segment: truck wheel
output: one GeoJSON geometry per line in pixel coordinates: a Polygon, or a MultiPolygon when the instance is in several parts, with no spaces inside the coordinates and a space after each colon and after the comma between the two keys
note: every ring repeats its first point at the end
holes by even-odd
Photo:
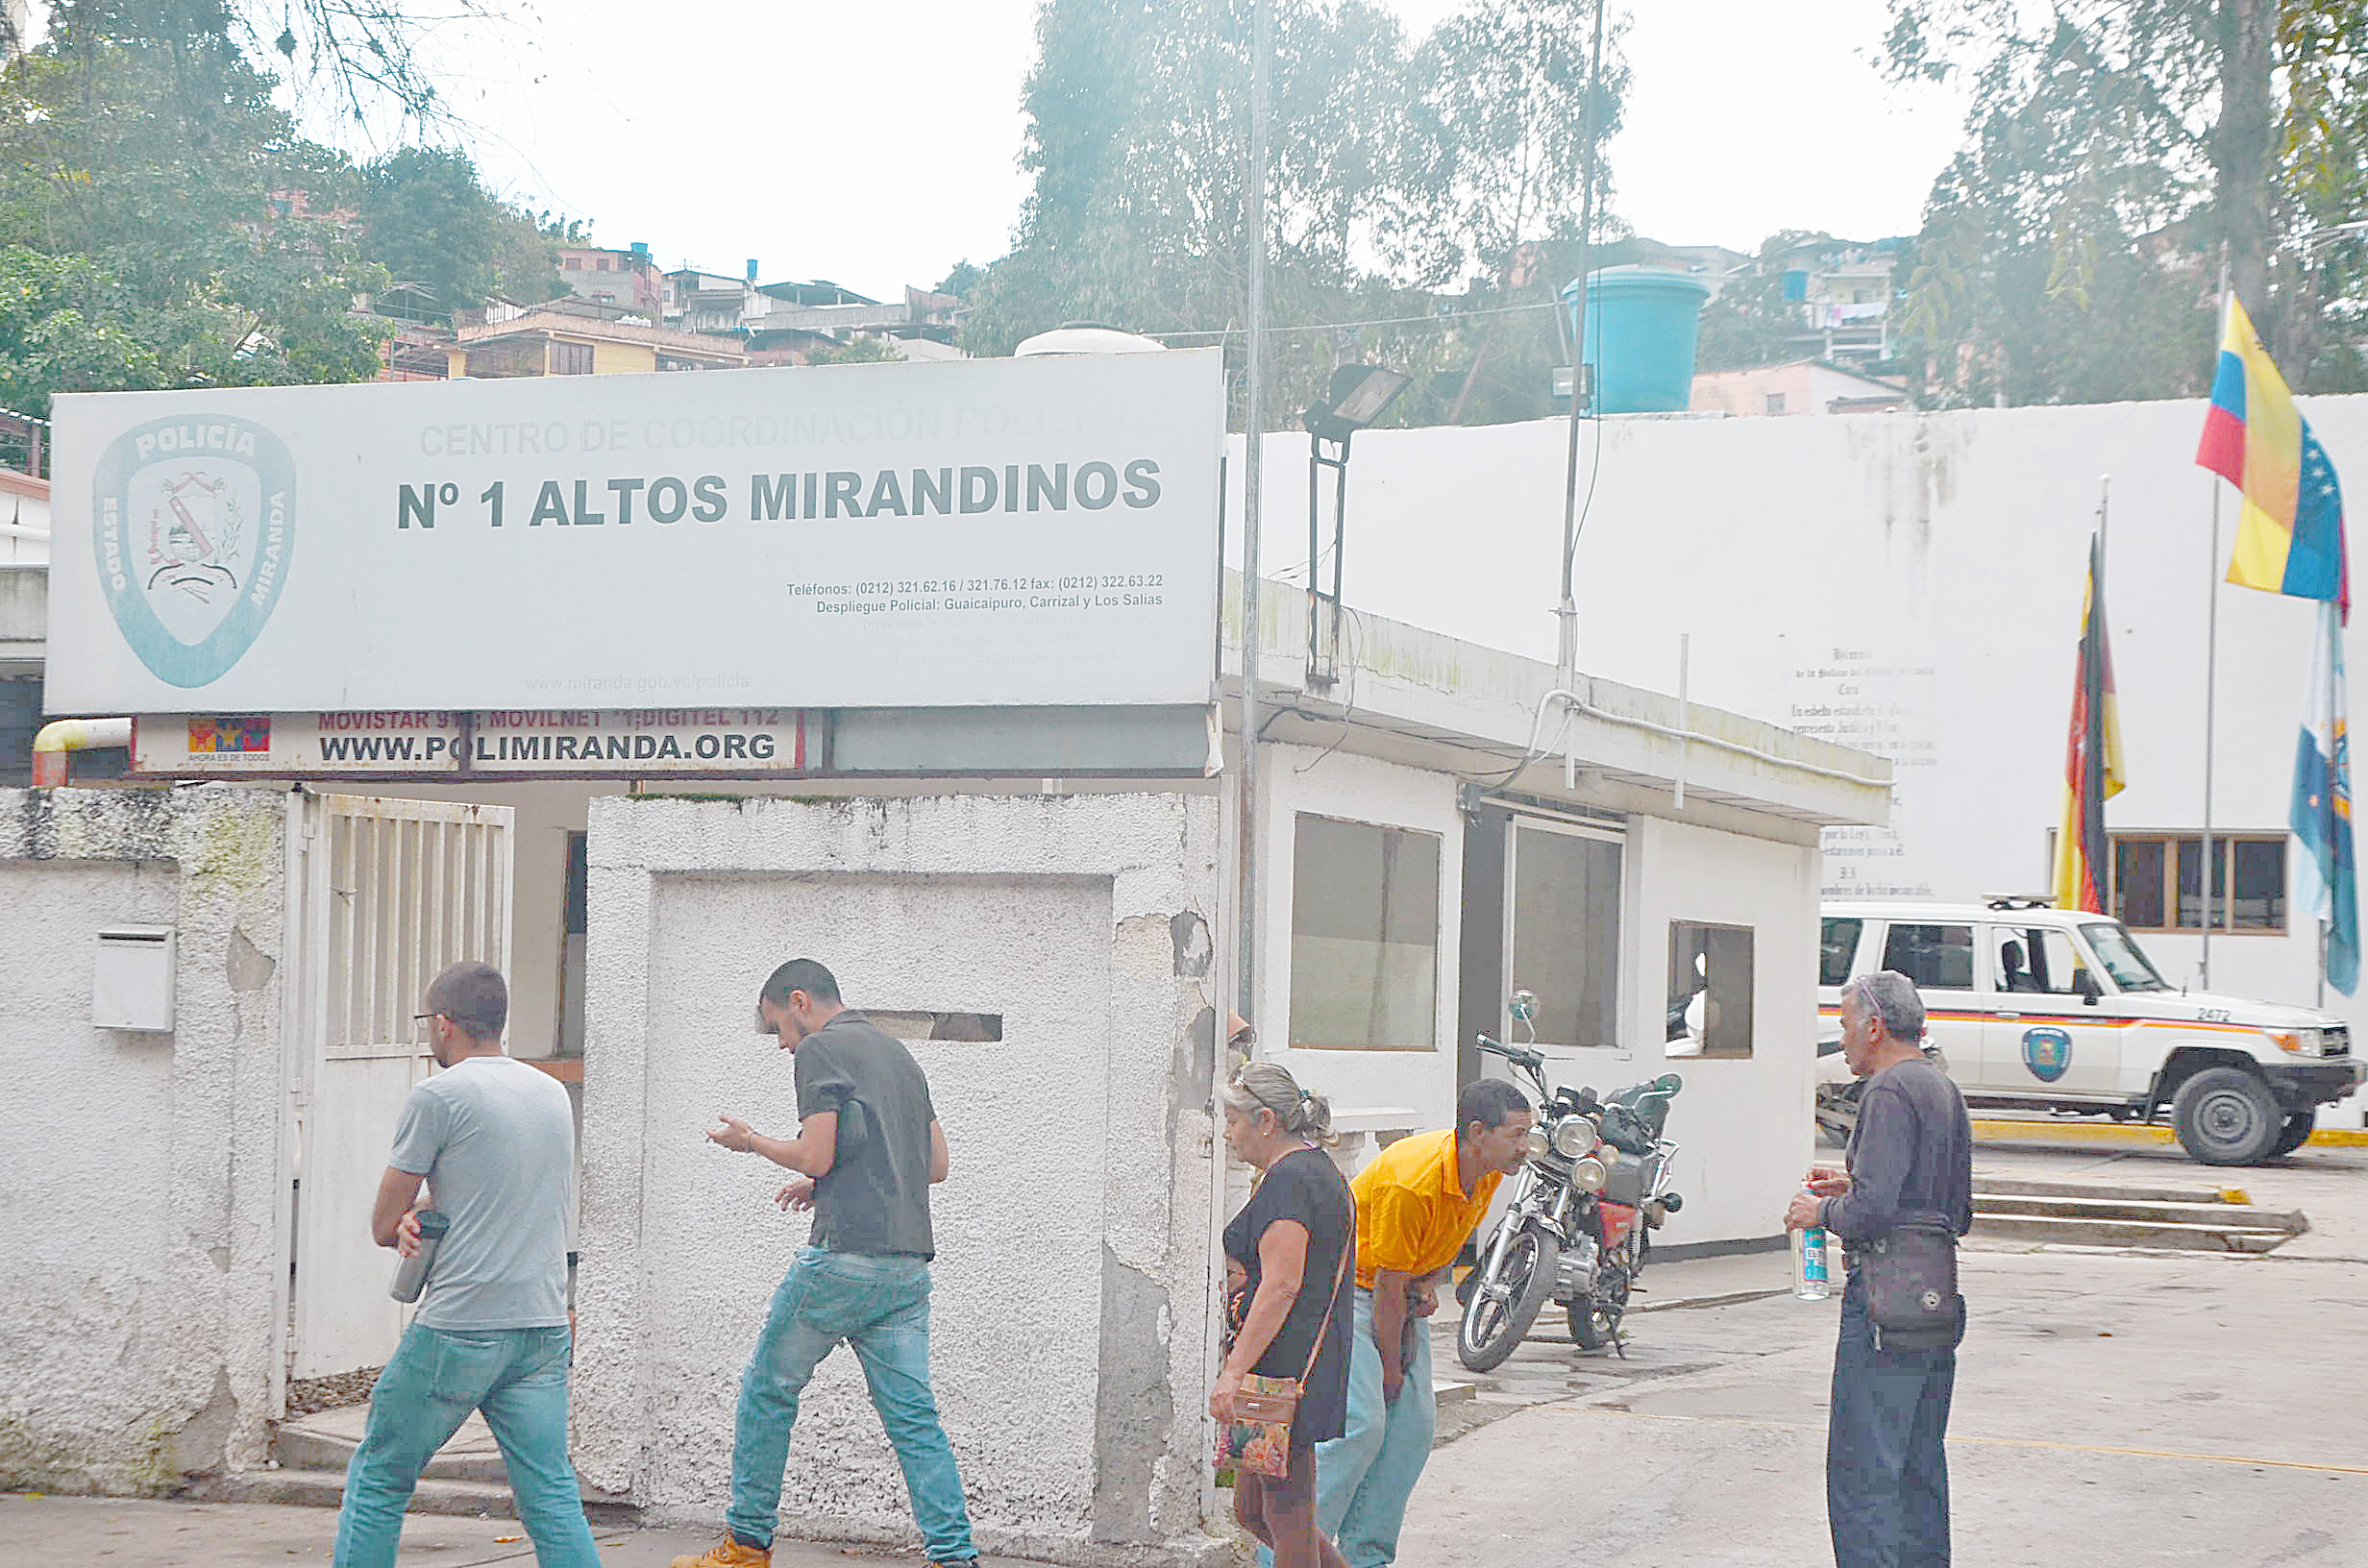
{"type": "Polygon", "coordinates": [[[2199,1071],[2181,1086],[2174,1100],[2172,1118],[2176,1138],[2191,1158],[2208,1164],[2233,1165],[2252,1164],[2271,1156],[2286,1121],[2267,1085],[2257,1075],[2239,1068],[2223,1066],[2199,1071]]]}
{"type": "Polygon", "coordinates": [[[2270,1152],[2271,1157],[2282,1157],[2295,1151],[2305,1143],[2315,1127],[2315,1109],[2290,1115],[2270,1152]]]}

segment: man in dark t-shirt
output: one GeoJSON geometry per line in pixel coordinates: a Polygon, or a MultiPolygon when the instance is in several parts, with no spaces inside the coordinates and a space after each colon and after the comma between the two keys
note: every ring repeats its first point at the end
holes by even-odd
{"type": "Polygon", "coordinates": [[[876,1408],[897,1455],[931,1565],[976,1564],[960,1476],[941,1424],[930,1384],[927,1344],[931,1233],[927,1188],[947,1178],[950,1155],[922,1070],[903,1044],[843,1006],[835,978],[816,961],[799,958],[777,968],[759,993],[759,1017],[793,1056],[801,1131],[793,1139],[765,1138],[740,1117],[725,1115],[707,1136],[725,1148],[757,1154],[799,1174],[777,1194],[782,1208],[814,1211],[813,1232],[776,1294],[744,1378],[736,1423],[732,1491],[726,1539],[703,1555],[675,1558],[674,1568],[762,1568],[768,1561],[800,1393],[822,1360],[843,1340],[856,1351],[876,1408]]]}
{"type": "Polygon", "coordinates": [[[1843,1048],[1850,1069],[1867,1082],[1842,1173],[1812,1168],[1786,1213],[1787,1229],[1820,1227],[1843,1241],[1850,1275],[1843,1295],[1830,1406],[1828,1459],[1829,1521],[1838,1568],[1948,1563],[1950,1536],[1945,1442],[1964,1307],[1959,1297],[1955,1334],[1939,1343],[1901,1344],[1887,1339],[1873,1323],[1862,1261],[1900,1226],[1921,1226],[1961,1237],[1972,1224],[1971,1134],[1967,1113],[1956,1085],[1918,1049],[1927,1023],[1922,999],[1906,974],[1888,970],[1853,978],[1842,990],[1843,1048]]]}

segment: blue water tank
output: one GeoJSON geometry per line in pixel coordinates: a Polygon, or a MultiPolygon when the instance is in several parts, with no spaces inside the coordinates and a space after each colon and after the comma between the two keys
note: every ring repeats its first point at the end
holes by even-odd
{"type": "Polygon", "coordinates": [[[1626,265],[1601,269],[1563,289],[1565,307],[1575,315],[1584,294],[1583,360],[1592,370],[1596,413],[1681,412],[1689,407],[1695,361],[1699,312],[1711,290],[1691,275],[1663,267],[1626,265]]]}

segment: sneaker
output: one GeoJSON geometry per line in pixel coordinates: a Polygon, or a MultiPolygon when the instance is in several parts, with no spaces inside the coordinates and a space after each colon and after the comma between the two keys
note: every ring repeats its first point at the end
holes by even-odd
{"type": "Polygon", "coordinates": [[[748,1546],[728,1533],[716,1546],[702,1555],[678,1556],[672,1560],[671,1568],[770,1568],[770,1549],[748,1546]]]}

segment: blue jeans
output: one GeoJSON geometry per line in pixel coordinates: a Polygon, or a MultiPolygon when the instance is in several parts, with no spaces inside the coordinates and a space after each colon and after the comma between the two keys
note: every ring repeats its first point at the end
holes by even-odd
{"type": "Polygon", "coordinates": [[[568,1375],[570,1334],[565,1327],[466,1331],[411,1325],[374,1386],[365,1433],[349,1464],[334,1548],[334,1568],[393,1568],[405,1511],[422,1470],[474,1409],[481,1409],[502,1452],[521,1520],[542,1568],[597,1568],[598,1557],[568,1453],[568,1375]]]}
{"type": "Polygon", "coordinates": [[[732,1502],[727,1518],[732,1535],[748,1546],[769,1547],[776,1528],[789,1443],[802,1389],[819,1362],[843,1340],[852,1347],[861,1364],[872,1400],[897,1456],[930,1561],[954,1562],[976,1558],[959,1473],[941,1424],[929,1379],[928,1345],[929,1271],[921,1258],[847,1254],[802,1247],[775,1296],[742,1384],[733,1454],[732,1502]]]}
{"type": "MultiPolygon", "coordinates": [[[[1429,1457],[1437,1426],[1430,1319],[1411,1320],[1400,1394],[1394,1405],[1385,1402],[1380,1356],[1373,1331],[1373,1297],[1361,1286],[1353,1291],[1346,1424],[1342,1437],[1316,1444],[1318,1526],[1333,1541],[1349,1568],[1386,1568],[1394,1561],[1406,1506],[1429,1457]]],[[[1272,1553],[1262,1545],[1258,1550],[1260,1568],[1272,1568],[1272,1553]]]]}
{"type": "Polygon", "coordinates": [[[1951,1557],[1944,1438],[1957,1362],[1954,1345],[1925,1350],[1877,1349],[1867,1311],[1864,1286],[1854,1277],[1844,1289],[1831,1397],[1827,1471],[1829,1515],[1837,1568],[1947,1568],[1951,1557]]]}

